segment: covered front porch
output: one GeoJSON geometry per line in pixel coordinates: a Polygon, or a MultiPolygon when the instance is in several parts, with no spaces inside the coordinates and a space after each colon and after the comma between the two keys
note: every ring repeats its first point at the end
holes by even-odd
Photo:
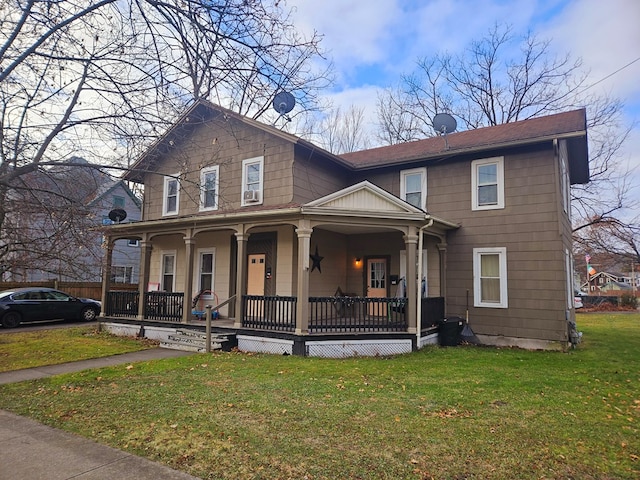
{"type": "MultiPolygon", "coordinates": [[[[161,221],[124,224],[111,227],[107,237],[106,271],[110,271],[110,253],[116,240],[136,238],[141,246],[140,282],[138,292],[121,292],[112,288],[107,274],[103,278],[103,320],[107,321],[160,322],[168,324],[197,326],[201,320],[203,291],[210,295],[205,301],[213,307],[215,324],[240,332],[238,348],[256,351],[289,342],[291,353],[310,354],[312,342],[332,342],[358,354],[352,342],[363,342],[375,345],[402,343],[402,352],[421,347],[435,324],[445,316],[447,231],[458,227],[452,223],[437,219],[368,184],[300,207],[225,216],[210,215],[161,221]],[[360,196],[361,208],[350,196],[360,196]],[[245,337],[253,339],[248,343],[241,340],[245,337]]],[[[374,347],[374,354],[388,352],[374,347]]]]}

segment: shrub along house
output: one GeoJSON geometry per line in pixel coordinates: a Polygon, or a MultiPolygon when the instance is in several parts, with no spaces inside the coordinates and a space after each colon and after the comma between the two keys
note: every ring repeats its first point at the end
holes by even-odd
{"type": "Polygon", "coordinates": [[[307,141],[201,100],[193,106],[135,163],[124,179],[144,184],[143,220],[108,227],[107,246],[122,238],[138,239],[142,250],[140,292],[125,302],[105,279],[102,316],[111,321],[128,317],[139,322],[158,320],[188,324],[193,316],[193,300],[201,291],[212,295],[211,303],[225,303],[218,310],[221,320],[237,333],[239,349],[308,355],[390,354],[409,351],[433,340],[433,324],[446,315],[464,316],[468,307],[470,325],[483,343],[555,349],[568,344],[568,321],[574,321],[569,184],[589,181],[585,110],[575,111],[342,155],[333,155],[307,141]]]}

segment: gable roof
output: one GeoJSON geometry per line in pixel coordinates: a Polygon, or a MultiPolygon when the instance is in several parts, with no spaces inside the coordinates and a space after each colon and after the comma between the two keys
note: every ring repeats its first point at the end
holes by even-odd
{"type": "Polygon", "coordinates": [[[181,140],[199,125],[218,118],[226,123],[231,119],[274,136],[319,154],[328,158],[334,162],[346,167],[351,165],[340,157],[329,152],[301,138],[272,126],[263,123],[214,104],[206,100],[200,99],[191,105],[165,133],[160,137],[139,157],[125,174],[122,179],[141,183],[145,173],[151,170],[156,162],[177,142],[181,140]]]}
{"type": "Polygon", "coordinates": [[[582,109],[510,123],[449,134],[444,138],[440,136],[421,140],[337,155],[331,153],[302,138],[234,112],[205,100],[200,99],[188,108],[171,127],[146,150],[123,176],[124,180],[142,183],[145,173],[153,170],[154,165],[178,142],[184,139],[198,125],[219,118],[226,122],[231,119],[265,132],[320,155],[350,170],[367,170],[423,160],[440,160],[464,154],[529,145],[565,139],[568,143],[570,183],[588,183],[589,177],[586,120],[586,110],[582,109]]]}
{"type": "Polygon", "coordinates": [[[456,229],[459,225],[433,216],[401,199],[372,183],[366,180],[337,191],[301,206],[301,213],[328,216],[334,215],[342,217],[349,216],[361,218],[365,218],[393,220],[393,219],[410,220],[425,222],[431,219],[442,229],[456,229]]]}
{"type": "Polygon", "coordinates": [[[441,136],[426,139],[370,149],[341,155],[341,157],[351,163],[355,169],[369,169],[395,165],[418,160],[439,159],[467,153],[513,147],[562,139],[567,139],[569,144],[571,183],[586,183],[589,179],[586,137],[586,113],[585,108],[573,111],[488,127],[448,134],[445,139],[441,136]]]}

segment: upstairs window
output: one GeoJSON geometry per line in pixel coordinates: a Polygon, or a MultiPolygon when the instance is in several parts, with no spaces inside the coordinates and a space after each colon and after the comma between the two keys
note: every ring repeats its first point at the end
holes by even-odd
{"type": "Polygon", "coordinates": [[[427,189],[426,172],[426,168],[414,169],[401,171],[401,183],[400,187],[401,193],[401,198],[412,205],[426,211],[426,193],[427,189]]]}
{"type": "Polygon", "coordinates": [[[479,210],[500,209],[504,208],[504,161],[503,157],[495,157],[486,159],[476,160],[471,163],[472,171],[472,210],[479,210]]]}
{"type": "Polygon", "coordinates": [[[250,159],[244,160],[242,164],[242,196],[241,205],[244,206],[263,203],[263,187],[264,165],[264,157],[258,157],[250,159]]]}
{"type": "Polygon", "coordinates": [[[121,196],[113,196],[112,198],[112,202],[113,208],[124,208],[125,206],[125,198],[121,196]]]}
{"type": "Polygon", "coordinates": [[[508,308],[507,275],[506,247],[489,247],[487,248],[473,248],[473,255],[474,287],[474,306],[479,307],[502,308],[508,308]]]}
{"type": "Polygon", "coordinates": [[[219,176],[219,167],[217,166],[202,169],[200,183],[201,189],[200,210],[218,210],[218,198],[219,176]]]}
{"type": "Polygon", "coordinates": [[[165,176],[164,179],[163,213],[163,215],[174,215],[178,213],[179,197],[179,189],[178,174],[174,176],[165,176]]]}

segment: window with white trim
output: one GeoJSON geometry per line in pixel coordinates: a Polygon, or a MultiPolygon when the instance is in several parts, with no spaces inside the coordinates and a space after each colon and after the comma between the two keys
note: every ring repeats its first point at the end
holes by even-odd
{"type": "Polygon", "coordinates": [[[559,152],[560,170],[560,185],[562,200],[563,209],[565,213],[570,214],[570,182],[569,173],[566,155],[567,155],[566,148],[566,143],[562,142],[560,146],[559,152]]]}
{"type": "Polygon", "coordinates": [[[402,199],[416,207],[426,211],[426,199],[427,187],[426,168],[415,168],[417,169],[404,170],[400,172],[401,181],[400,190],[402,199]]]}
{"type": "Polygon", "coordinates": [[[480,210],[501,209],[505,207],[504,190],[504,157],[494,157],[490,158],[477,160],[471,162],[472,179],[472,210],[480,210]]]}
{"type": "Polygon", "coordinates": [[[198,268],[196,282],[195,284],[199,292],[205,290],[214,291],[215,254],[215,249],[203,249],[198,251],[198,268]]]}
{"type": "Polygon", "coordinates": [[[173,292],[175,287],[174,283],[175,281],[175,268],[176,254],[173,252],[169,253],[162,253],[161,268],[160,289],[167,292],[173,292]]]}
{"type": "Polygon", "coordinates": [[[474,306],[479,307],[502,308],[508,308],[507,273],[507,256],[505,247],[487,247],[485,248],[473,248],[473,255],[474,287],[474,306]]]}
{"type": "Polygon", "coordinates": [[[164,176],[163,215],[174,215],[178,213],[179,199],[179,185],[178,176],[177,174],[173,176],[164,176]]]}
{"type": "Polygon", "coordinates": [[[131,283],[133,272],[133,266],[111,266],[111,283],[121,283],[125,284],[131,283]]]}
{"type": "Polygon", "coordinates": [[[218,210],[218,198],[219,176],[219,167],[216,166],[206,168],[201,171],[200,182],[201,191],[200,204],[200,211],[213,210],[218,210]]]}
{"type": "Polygon", "coordinates": [[[573,275],[573,260],[568,249],[565,249],[565,267],[566,283],[567,301],[567,305],[569,309],[574,308],[574,298],[573,275]]]}
{"type": "Polygon", "coordinates": [[[244,206],[259,204],[263,204],[263,187],[264,165],[264,156],[244,160],[242,163],[242,196],[241,205],[244,206]]]}

